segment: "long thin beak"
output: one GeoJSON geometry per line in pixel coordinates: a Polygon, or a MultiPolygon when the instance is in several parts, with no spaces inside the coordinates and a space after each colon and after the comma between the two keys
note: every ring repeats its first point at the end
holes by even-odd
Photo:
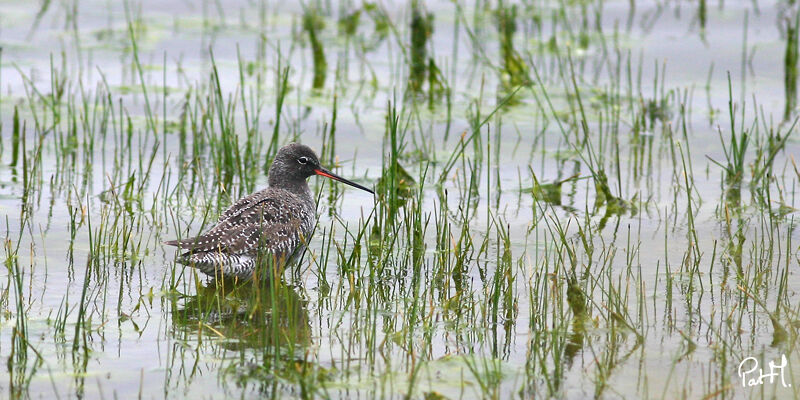
{"type": "Polygon", "coordinates": [[[346,184],[363,190],[368,192],[374,195],[374,191],[354,182],[350,181],[335,174],[321,167],[319,169],[315,169],[315,174],[326,177],[346,184]]]}

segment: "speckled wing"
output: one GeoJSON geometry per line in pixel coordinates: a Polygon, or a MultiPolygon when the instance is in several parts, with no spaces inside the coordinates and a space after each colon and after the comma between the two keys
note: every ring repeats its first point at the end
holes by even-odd
{"type": "Polygon", "coordinates": [[[282,190],[267,189],[241,199],[224,212],[215,226],[204,234],[196,237],[167,243],[188,250],[183,257],[202,252],[217,252],[231,254],[241,254],[256,255],[260,249],[265,254],[274,254],[280,257],[291,252],[304,241],[311,221],[302,207],[302,201],[293,194],[282,190]]]}

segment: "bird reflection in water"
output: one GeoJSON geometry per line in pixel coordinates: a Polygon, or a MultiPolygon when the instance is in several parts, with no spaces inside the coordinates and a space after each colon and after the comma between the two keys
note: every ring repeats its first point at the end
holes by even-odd
{"type": "MultiPolygon", "coordinates": [[[[288,285],[281,280],[272,280],[268,282],[253,282],[213,281],[197,285],[196,294],[173,299],[171,306],[174,339],[187,345],[182,348],[191,352],[196,359],[195,365],[181,368],[181,372],[193,375],[197,372],[197,362],[201,363],[201,368],[217,369],[224,373],[234,375],[238,384],[255,383],[262,391],[266,387],[273,387],[275,381],[290,383],[304,380],[305,371],[315,371],[318,367],[307,362],[308,348],[311,343],[311,329],[306,301],[300,293],[301,287],[288,285]]],[[[184,353],[181,359],[190,354],[184,353]]]]}
{"type": "Polygon", "coordinates": [[[310,329],[307,300],[303,299],[298,290],[300,286],[291,286],[279,280],[267,282],[235,282],[227,280],[212,280],[204,284],[198,284],[196,294],[183,297],[181,301],[173,303],[172,321],[179,330],[205,336],[197,339],[213,338],[224,344],[225,348],[233,350],[247,348],[259,349],[265,346],[286,345],[304,348],[310,343],[310,329]]]}

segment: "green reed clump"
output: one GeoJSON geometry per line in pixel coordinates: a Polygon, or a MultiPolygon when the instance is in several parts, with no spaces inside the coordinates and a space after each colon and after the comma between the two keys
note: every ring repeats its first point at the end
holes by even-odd
{"type": "Polygon", "coordinates": [[[327,71],[327,63],[322,43],[321,42],[319,36],[325,26],[325,22],[323,18],[316,9],[307,9],[302,18],[302,23],[303,29],[308,35],[308,39],[312,50],[313,62],[313,77],[312,88],[318,90],[324,88],[327,71]]]}
{"type": "Polygon", "coordinates": [[[236,133],[234,123],[233,108],[229,107],[223,95],[216,63],[212,54],[212,70],[209,82],[209,91],[210,99],[208,111],[208,120],[211,124],[207,133],[209,140],[209,148],[213,156],[222,192],[231,190],[237,177],[245,178],[239,144],[239,137],[236,133]],[[216,120],[216,127],[212,124],[216,120]]]}
{"type": "MultiPolygon", "coordinates": [[[[747,148],[750,142],[750,137],[747,132],[741,128],[737,134],[735,110],[732,94],[732,86],[730,78],[730,74],[728,74],[728,90],[729,94],[728,107],[728,111],[730,122],[730,131],[729,140],[727,145],[721,131],[719,131],[719,137],[725,157],[725,165],[709,157],[710,161],[719,166],[724,170],[725,195],[726,202],[731,205],[737,207],[741,204],[741,185],[743,181],[745,172],[745,159],[747,148]]],[[[744,115],[744,109],[741,114],[744,115]]]]}
{"type": "Polygon", "coordinates": [[[20,140],[20,121],[18,108],[16,105],[14,108],[14,113],[12,123],[11,143],[12,149],[11,163],[8,165],[11,167],[17,166],[19,156],[20,140]]]}
{"type": "Polygon", "coordinates": [[[13,293],[15,322],[11,329],[11,346],[9,355],[6,363],[8,376],[9,392],[12,398],[24,398],[28,388],[38,369],[42,365],[44,360],[30,342],[31,337],[28,327],[28,306],[25,299],[23,277],[26,272],[19,267],[19,240],[16,245],[10,238],[7,221],[6,236],[3,242],[5,257],[4,263],[7,273],[7,279],[5,291],[13,293]],[[33,363],[29,365],[29,357],[31,352],[36,356],[33,363]]]}
{"type": "Polygon", "coordinates": [[[349,14],[342,15],[338,21],[338,26],[340,34],[350,37],[355,35],[357,31],[361,21],[361,17],[362,9],[358,9],[349,14]]]}
{"type": "Polygon", "coordinates": [[[433,110],[438,101],[443,95],[447,95],[447,106],[450,107],[450,89],[444,79],[444,76],[432,58],[429,58],[427,70],[428,82],[428,109],[433,110]]]}
{"type": "Polygon", "coordinates": [[[800,13],[798,13],[793,20],[788,18],[785,20],[786,28],[786,48],[784,54],[784,79],[785,101],[784,115],[783,117],[785,121],[789,119],[797,104],[797,88],[798,66],[798,22],[800,22],[800,13]]]}
{"type": "Polygon", "coordinates": [[[406,169],[398,162],[391,165],[392,170],[388,176],[379,178],[376,187],[380,193],[389,193],[389,191],[394,191],[388,197],[391,203],[393,210],[404,204],[414,195],[416,185],[416,181],[406,169]]]}
{"type": "Polygon", "coordinates": [[[608,179],[604,169],[595,171],[593,177],[596,195],[594,205],[594,211],[597,212],[601,207],[605,206],[605,211],[599,223],[599,229],[602,229],[607,221],[611,216],[620,216],[629,212],[632,216],[638,214],[637,198],[637,194],[629,201],[613,194],[608,183],[608,179]]]}
{"type": "Polygon", "coordinates": [[[388,107],[386,119],[386,135],[389,139],[388,148],[389,157],[388,166],[383,169],[383,174],[379,180],[377,187],[379,196],[382,200],[382,204],[386,205],[385,216],[388,226],[393,225],[399,209],[415,194],[416,182],[400,163],[400,159],[405,150],[406,145],[405,138],[405,127],[401,125],[401,117],[396,107],[396,103],[390,103],[388,107]]]}
{"type": "Polygon", "coordinates": [[[506,338],[511,334],[516,321],[518,301],[514,292],[516,277],[514,273],[510,239],[508,226],[504,226],[495,218],[494,223],[497,228],[497,254],[494,275],[490,292],[490,317],[492,336],[492,352],[495,357],[501,356],[497,340],[497,327],[502,325],[506,338]]]}
{"type": "Polygon", "coordinates": [[[411,4],[410,39],[409,52],[409,68],[408,89],[413,93],[421,93],[426,80],[426,76],[430,72],[428,66],[429,62],[427,52],[427,43],[433,31],[433,15],[427,12],[418,0],[414,0],[411,4]]]}
{"type": "Polygon", "coordinates": [[[538,179],[531,166],[529,166],[529,171],[533,179],[533,186],[520,189],[524,192],[529,192],[535,200],[545,202],[554,205],[562,205],[562,187],[564,183],[571,182],[580,179],[577,174],[564,179],[551,182],[540,182],[538,179]]]}
{"type": "Polygon", "coordinates": [[[368,36],[370,36],[370,40],[364,44],[364,52],[373,50],[385,40],[388,36],[392,25],[388,15],[379,6],[374,3],[366,3],[363,7],[364,10],[373,22],[374,28],[373,34],[368,36]]]}
{"type": "Polygon", "coordinates": [[[755,153],[755,160],[751,163],[752,175],[751,188],[755,188],[762,184],[762,180],[764,180],[764,184],[769,184],[769,179],[765,180],[772,174],[774,161],[779,153],[785,150],[788,141],[795,128],[800,120],[800,118],[795,118],[794,122],[786,129],[776,129],[770,128],[765,135],[765,139],[762,139],[762,135],[757,135],[754,141],[755,153]]]}
{"type": "Polygon", "coordinates": [[[495,13],[496,26],[498,31],[500,43],[501,56],[503,63],[501,81],[503,86],[506,91],[518,86],[529,85],[531,82],[528,67],[514,46],[513,39],[517,29],[517,24],[516,20],[517,12],[517,4],[507,8],[501,0],[495,13]]]}
{"type": "Polygon", "coordinates": [[[701,32],[701,37],[704,37],[707,19],[707,6],[706,4],[707,0],[698,0],[698,21],[700,26],[701,32]]]}

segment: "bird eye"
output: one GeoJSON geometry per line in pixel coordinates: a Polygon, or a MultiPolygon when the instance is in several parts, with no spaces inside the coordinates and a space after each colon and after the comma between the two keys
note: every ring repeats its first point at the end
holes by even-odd
{"type": "Polygon", "coordinates": [[[304,165],[308,163],[308,158],[304,156],[300,157],[299,157],[297,161],[299,163],[304,165]]]}

